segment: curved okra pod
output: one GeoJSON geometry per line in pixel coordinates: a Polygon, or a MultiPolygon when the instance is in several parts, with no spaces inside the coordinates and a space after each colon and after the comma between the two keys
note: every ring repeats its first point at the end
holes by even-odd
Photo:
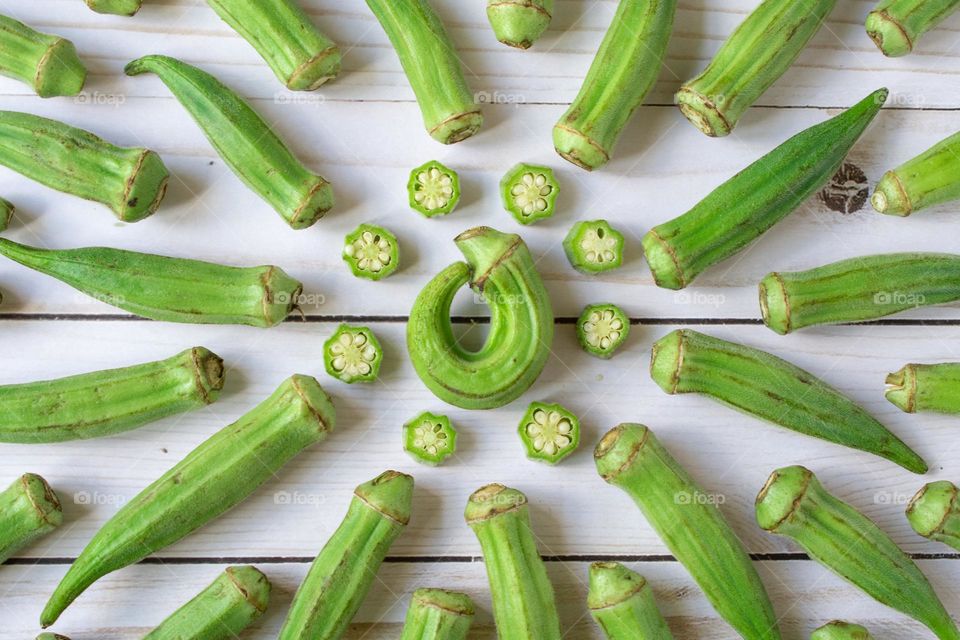
{"type": "Polygon", "coordinates": [[[615,562],[597,562],[590,566],[587,605],[594,620],[604,633],[608,640],[673,640],[672,635],[657,606],[652,589],[644,577],[615,562]]]}
{"type": "Polygon", "coordinates": [[[817,32],[835,4],[836,0],[798,0],[791,2],[776,0],[763,0],[759,6],[739,25],[721,47],[705,70],[695,78],[685,83],[674,98],[685,117],[707,135],[719,137],[729,135],[744,112],[789,69],[808,42],[817,32]]]}
{"type": "Polygon", "coordinates": [[[815,630],[812,634],[810,640],[872,640],[872,637],[867,629],[862,626],[841,621],[832,621],[815,630]]]}
{"type": "Polygon", "coordinates": [[[554,8],[554,0],[488,0],[487,7],[487,17],[496,36],[500,42],[509,46],[524,49],[530,48],[550,25],[554,8]]]}
{"type": "Polygon", "coordinates": [[[100,13],[127,16],[132,16],[136,14],[141,7],[143,0],[86,0],[88,7],[94,11],[100,13]]]}
{"type": "Polygon", "coordinates": [[[835,117],[799,133],[753,163],[716,189],[687,213],[652,228],[643,239],[643,247],[657,286],[679,290],[688,285],[705,269],[737,253],[790,214],[827,183],[840,167],[846,155],[879,111],[889,92],[882,88],[835,117]]]}
{"type": "Polygon", "coordinates": [[[336,640],[344,634],[366,595],[391,545],[408,524],[411,510],[414,481],[411,476],[395,471],[386,471],[374,479],[357,487],[345,518],[313,562],[305,579],[298,589],[279,635],[279,640],[336,640]]]}
{"type": "Polygon", "coordinates": [[[465,409],[484,409],[502,406],[517,398],[535,382],[549,357],[554,328],[550,300],[527,246],[518,235],[502,233],[488,227],[477,227],[461,234],[454,240],[468,262],[456,262],[439,274],[421,291],[413,306],[407,328],[407,344],[410,358],[421,380],[441,400],[465,409]],[[453,297],[466,282],[491,306],[491,325],[486,344],[477,352],[466,351],[454,337],[449,316],[453,297]]]}
{"type": "Polygon", "coordinates": [[[589,171],[599,168],[608,162],[621,132],[636,109],[640,106],[659,75],[672,29],[677,0],[622,0],[579,92],[570,107],[553,129],[553,140],[556,151],[570,162],[589,171]]]}
{"type": "Polygon", "coordinates": [[[661,444],[649,428],[638,424],[621,424],[603,436],[594,453],[597,470],[603,479],[627,492],[672,553],[688,570],[714,608],[744,640],[777,640],[781,637],[774,612],[764,587],[746,551],[717,506],[661,444]]]}
{"type": "Polygon", "coordinates": [[[493,613],[499,638],[513,640],[558,640],[562,637],[553,589],[537,547],[530,520],[527,498],[522,492],[497,484],[490,484],[479,489],[470,496],[465,511],[466,522],[475,533],[481,546],[490,587],[493,605],[493,613]]]}
{"type": "Polygon", "coordinates": [[[0,197],[0,232],[6,230],[15,212],[15,206],[10,202],[0,197]]]}
{"type": "Polygon", "coordinates": [[[958,640],[960,633],[926,578],[911,558],[906,554],[872,521],[826,491],[811,471],[800,465],[775,470],[755,500],[758,525],[769,532],[787,536],[798,544],[814,559],[881,603],[914,618],[927,626],[942,640],[958,640]]]}
{"type": "Polygon", "coordinates": [[[234,423],[223,428],[195,449],[157,480],[124,505],[96,534],[74,562],[54,592],[41,615],[41,626],[48,627],[88,587],[103,576],[132,564],[178,541],[237,505],[278,472],[290,460],[305,448],[323,440],[334,427],[335,411],[330,400],[315,378],[295,374],[282,383],[273,394],[234,423]]]}
{"type": "Polygon", "coordinates": [[[765,351],[715,338],[692,330],[677,330],[658,340],[653,347],[650,368],[652,378],[667,394],[702,393],[734,409],[800,433],[871,453],[887,459],[915,473],[925,473],[928,467],[921,457],[857,404],[812,374],[765,351]]]}
{"type": "Polygon", "coordinates": [[[935,27],[960,7],[960,0],[881,0],[868,15],[865,26],[867,33],[884,55],[891,57],[898,57],[910,53],[921,36],[935,27]]]}
{"type": "Polygon", "coordinates": [[[928,207],[954,200],[960,199],[960,181],[957,177],[960,172],[960,133],[956,133],[940,142],[921,154],[890,171],[886,172],[878,183],[871,198],[871,203],[875,210],[888,215],[909,216],[912,212],[928,207]]]}
{"type": "Polygon", "coordinates": [[[946,303],[960,299],[960,255],[928,253],[900,253],[866,256],[845,260],[800,272],[771,272],[759,283],[760,305],[765,324],[778,334],[785,334],[808,326],[872,320],[910,309],[946,303]]]}
{"type": "Polygon", "coordinates": [[[905,412],[910,413],[928,411],[952,414],[960,413],[960,363],[944,363],[940,364],[908,364],[896,372],[889,374],[886,379],[887,387],[884,395],[889,401],[905,412]]]}
{"type": "Polygon", "coordinates": [[[906,510],[907,518],[912,528],[922,536],[948,545],[960,551],[960,499],[958,489],[951,481],[937,481],[925,485],[910,501],[906,510]]]}
{"type": "Polygon", "coordinates": [[[0,111],[0,163],[50,188],[106,205],[123,222],[136,222],[154,213],[165,195],[169,174],[159,155],[147,149],[118,147],[88,132],[54,120],[20,112],[0,111]]]}
{"type": "Polygon", "coordinates": [[[39,444],[106,436],[126,431],[165,417],[206,406],[217,399],[224,383],[223,359],[203,347],[194,347],[167,359],[123,368],[101,371],[46,381],[0,386],[0,442],[39,444]]]}
{"type": "Polygon", "coordinates": [[[19,478],[0,494],[0,565],[20,550],[46,535],[62,524],[62,517],[61,503],[56,494],[46,481],[37,474],[27,473],[19,478]]]}
{"type": "Polygon", "coordinates": [[[87,72],[72,42],[64,38],[39,32],[12,18],[0,14],[0,74],[20,80],[31,86],[40,98],[77,95],[83,87],[87,72]]]}
{"type": "Polygon", "coordinates": [[[292,153],[260,115],[232,90],[208,73],[171,57],[151,55],[130,62],[125,68],[126,75],[134,76],[149,72],[155,73],[198,124],[215,150],[236,175],[253,191],[271,205],[293,229],[302,229],[312,226],[333,207],[334,199],[332,187],[326,179],[308,170],[292,153]]]}
{"type": "Polygon", "coordinates": [[[459,57],[441,21],[427,0],[365,0],[391,41],[421,109],[426,129],[433,138],[444,144],[452,144],[473,136],[482,127],[483,117],[464,78],[459,57]]]}
{"type": "Polygon", "coordinates": [[[341,53],[339,47],[330,39],[318,30],[296,0],[206,0],[220,18],[252,45],[271,68],[278,79],[290,90],[312,91],[338,75],[341,65],[341,53]]]}
{"type": "Polygon", "coordinates": [[[263,614],[270,602],[271,584],[265,575],[253,566],[231,566],[218,576],[210,585],[145,636],[143,640],[233,640],[263,614]]]}
{"type": "Polygon", "coordinates": [[[64,250],[50,250],[31,247],[0,238],[0,254],[30,268],[55,278],[94,298],[146,318],[165,321],[204,324],[241,324],[268,328],[284,320],[295,306],[303,286],[276,266],[240,268],[199,261],[99,247],[64,250]]]}
{"type": "Polygon", "coordinates": [[[422,588],[414,591],[399,640],[466,640],[475,612],[474,605],[470,597],[465,594],[438,589],[422,588]]]}

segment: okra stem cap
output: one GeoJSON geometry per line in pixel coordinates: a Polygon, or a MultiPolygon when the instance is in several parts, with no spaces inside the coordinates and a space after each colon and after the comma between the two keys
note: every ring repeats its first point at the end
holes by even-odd
{"type": "Polygon", "coordinates": [[[876,211],[883,214],[900,216],[904,217],[909,216],[913,208],[909,197],[904,189],[899,177],[895,171],[888,171],[882,177],[876,186],[871,198],[871,204],[876,211]]]}
{"type": "Polygon", "coordinates": [[[615,482],[617,476],[631,464],[644,446],[650,433],[649,428],[641,424],[623,423],[608,432],[597,445],[594,452],[594,457],[598,473],[608,482],[615,482]]]}
{"type": "Polygon", "coordinates": [[[885,381],[887,387],[885,391],[885,398],[903,411],[912,414],[915,410],[917,383],[917,373],[914,365],[908,364],[896,372],[888,374],[885,381]]]}
{"type": "Polygon", "coordinates": [[[527,505],[527,497],[518,490],[510,488],[498,483],[493,483],[480,488],[470,496],[464,514],[465,519],[469,526],[523,508],[527,505]]]}
{"type": "Polygon", "coordinates": [[[56,494],[44,478],[36,474],[26,473],[19,480],[23,493],[34,507],[37,518],[51,527],[57,527],[62,523],[63,517],[61,504],[56,494]]]}
{"type": "Polygon", "coordinates": [[[246,600],[258,611],[263,612],[267,609],[270,600],[271,590],[271,584],[265,575],[254,566],[245,565],[228,567],[225,572],[233,585],[246,600]]]}
{"type": "Polygon", "coordinates": [[[488,3],[487,16],[492,28],[499,42],[509,46],[524,49],[530,48],[540,37],[549,26],[552,18],[550,10],[538,2],[527,0],[492,0],[488,3]]]}
{"type": "Polygon", "coordinates": [[[759,282],[759,298],[762,316],[765,324],[776,333],[784,335],[791,331],[791,310],[785,286],[779,274],[772,271],[759,282]]]}
{"type": "Polygon", "coordinates": [[[589,587],[587,603],[588,607],[593,610],[611,607],[627,600],[644,588],[647,583],[644,577],[616,562],[594,562],[589,569],[589,587]]]}
{"type": "Polygon", "coordinates": [[[471,598],[466,594],[434,588],[419,588],[412,594],[412,604],[422,607],[433,607],[458,616],[473,616],[475,612],[475,607],[471,598]]]}
{"type": "Polygon", "coordinates": [[[907,519],[914,530],[921,536],[929,537],[940,532],[948,516],[956,509],[958,501],[958,489],[954,484],[948,481],[937,481],[925,485],[909,502],[906,511],[907,519]]]}
{"type": "Polygon", "coordinates": [[[381,514],[405,526],[409,521],[411,515],[414,480],[412,476],[396,471],[388,470],[373,479],[358,486],[355,491],[355,496],[361,500],[367,505],[381,514]]]}
{"type": "Polygon", "coordinates": [[[886,57],[898,57],[906,55],[912,51],[913,43],[903,27],[885,11],[871,11],[868,15],[865,25],[868,35],[886,57]]]}
{"type": "Polygon", "coordinates": [[[651,354],[650,373],[654,382],[669,394],[676,394],[679,382],[680,368],[683,362],[683,350],[684,330],[675,330],[654,343],[651,354]]]}
{"type": "Polygon", "coordinates": [[[756,498],[756,518],[760,527],[767,531],[775,532],[779,526],[793,515],[812,483],[816,482],[816,478],[810,470],[800,466],[791,466],[776,470],[770,476],[765,485],[756,498]]]}

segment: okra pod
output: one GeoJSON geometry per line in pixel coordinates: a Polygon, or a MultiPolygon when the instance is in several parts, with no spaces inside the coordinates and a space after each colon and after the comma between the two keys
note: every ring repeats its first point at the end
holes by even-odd
{"type": "Polygon", "coordinates": [[[652,378],[668,394],[701,393],[741,412],[800,433],[883,457],[915,473],[926,473],[927,466],[923,459],[883,425],[850,399],[812,374],[767,352],[686,329],[672,332],[653,345],[650,369],[652,378]]]}
{"type": "Polygon", "coordinates": [[[909,216],[912,212],[938,204],[960,199],[960,179],[956,178],[960,170],[960,133],[956,133],[940,142],[916,157],[885,173],[877,185],[871,199],[871,203],[875,210],[888,215],[909,216]]]}
{"type": "Polygon", "coordinates": [[[45,632],[38,635],[35,640],[71,640],[68,637],[58,634],[47,632],[45,632]]]}
{"type": "Polygon", "coordinates": [[[117,434],[165,417],[206,406],[217,399],[224,383],[224,366],[221,358],[203,347],[194,347],[167,359],[128,367],[83,374],[55,380],[0,386],[0,442],[38,444],[99,437],[117,434]]]}
{"type": "Polygon", "coordinates": [[[866,256],[841,261],[800,272],[771,272],[759,284],[760,304],[764,323],[776,333],[785,334],[808,326],[872,320],[910,309],[960,300],[960,255],[928,253],[898,253],[866,256]]]}
{"type": "Polygon", "coordinates": [[[314,224],[332,208],[334,201],[333,188],[326,179],[308,170],[292,153],[260,115],[232,90],[208,73],[171,57],[150,54],[131,62],[124,68],[127,75],[134,76],[149,72],[155,73],[198,124],[213,147],[240,180],[274,208],[292,229],[304,229],[314,224]]]}
{"type": "Polygon", "coordinates": [[[303,286],[276,266],[239,268],[194,260],[169,257],[102,247],[54,250],[31,247],[0,238],[0,254],[30,268],[55,278],[94,298],[143,317],[162,321],[205,324],[241,324],[266,328],[278,324],[295,308],[303,286]]]}
{"type": "Polygon", "coordinates": [[[643,239],[644,250],[657,286],[680,290],[691,283],[702,271],[740,251],[794,211],[827,183],[840,167],[847,154],[879,111],[889,93],[886,89],[880,89],[837,116],[797,134],[729,179],[686,213],[651,229],[643,239]]]}
{"type": "Polygon", "coordinates": [[[7,16],[0,15],[0,74],[17,79],[31,86],[40,98],[77,95],[83,87],[87,72],[77,53],[75,46],[70,40],[57,36],[39,32],[21,22],[7,16]]]}
{"type": "Polygon", "coordinates": [[[881,603],[914,618],[927,626],[942,640],[958,640],[960,633],[925,576],[910,557],[901,550],[876,524],[853,508],[826,491],[812,471],[800,466],[791,466],[774,471],[756,499],[756,518],[761,527],[769,532],[787,536],[802,547],[811,557],[881,603]]]}
{"type": "Polygon", "coordinates": [[[950,481],[936,481],[926,485],[911,499],[906,510],[907,518],[912,528],[922,536],[948,545],[960,551],[960,500],[957,487],[950,481]]]}
{"type": "Polygon", "coordinates": [[[474,605],[470,597],[465,594],[438,589],[422,588],[414,591],[399,640],[466,640],[475,612],[474,605]]]}
{"type": "Polygon", "coordinates": [[[86,0],[88,7],[94,11],[100,13],[127,16],[132,16],[136,14],[141,7],[143,0],[86,0]]]}
{"type": "Polygon", "coordinates": [[[554,0],[488,0],[487,7],[487,17],[498,41],[509,46],[524,49],[530,48],[550,25],[554,8],[554,0]]]}
{"type": "Polygon", "coordinates": [[[555,150],[568,161],[590,172],[608,163],[619,136],[635,110],[640,106],[659,75],[672,29],[677,0],[621,0],[611,23],[578,94],[569,108],[552,130],[555,150]]]}
{"type": "Polygon", "coordinates": [[[467,523],[477,536],[482,550],[493,602],[493,610],[498,636],[504,640],[558,640],[562,637],[553,589],[537,547],[530,519],[527,497],[521,492],[498,484],[490,484],[479,489],[470,496],[464,514],[467,523]]]}
{"type": "Polygon", "coordinates": [[[441,400],[465,409],[484,409],[502,406],[517,398],[535,382],[550,355],[554,326],[550,300],[527,246],[519,236],[500,232],[488,227],[477,227],[461,234],[454,240],[467,261],[452,264],[435,277],[420,293],[413,306],[407,328],[408,351],[416,372],[427,387],[441,400]],[[467,282],[491,308],[491,325],[487,340],[479,351],[466,350],[453,335],[450,318],[450,308],[457,291],[467,282]]]}
{"type": "Polygon", "coordinates": [[[290,90],[312,91],[339,74],[341,66],[341,53],[339,47],[330,39],[319,31],[296,0],[206,0],[220,18],[252,45],[271,68],[276,76],[290,90]]]}
{"type": "Polygon", "coordinates": [[[169,174],[159,155],[145,148],[124,148],[116,146],[91,133],[54,120],[21,112],[0,111],[0,163],[35,181],[62,192],[105,204],[123,222],[136,222],[155,213],[166,192],[169,174]]]}
{"type": "Polygon", "coordinates": [[[62,511],[60,502],[56,494],[46,481],[39,475],[28,473],[19,478],[0,494],[0,565],[20,550],[46,535],[62,524],[62,511]]]}
{"type": "Polygon", "coordinates": [[[433,138],[444,144],[452,144],[473,136],[482,127],[483,117],[465,80],[458,55],[440,19],[427,0],[366,0],[369,8],[378,20],[392,43],[420,107],[426,129],[433,138]]]}
{"type": "Polygon", "coordinates": [[[652,589],[644,577],[615,562],[599,562],[591,564],[589,572],[589,589],[587,603],[591,615],[608,640],[673,640],[672,635],[657,606],[652,589]]]}
{"type": "Polygon", "coordinates": [[[726,136],[733,130],[743,113],[788,70],[808,42],[818,31],[835,4],[836,0],[798,0],[791,2],[776,0],[763,0],[759,6],[739,25],[721,47],[704,71],[695,78],[683,84],[675,97],[678,106],[688,120],[709,136],[726,136]]]}
{"type": "Polygon", "coordinates": [[[862,626],[841,621],[832,621],[814,631],[811,636],[810,640],[872,640],[872,637],[866,628],[862,626]]]}
{"type": "Polygon", "coordinates": [[[265,575],[253,566],[231,566],[218,576],[210,585],[145,636],[143,640],[233,640],[263,614],[270,602],[271,584],[265,575]]]}
{"type": "Polygon", "coordinates": [[[725,519],[712,495],[704,491],[662,445],[649,428],[638,424],[621,424],[606,434],[597,445],[594,454],[597,470],[603,479],[627,492],[677,560],[685,566],[717,613],[745,640],[777,640],[781,637],[773,609],[762,582],[742,544],[725,519]]]}
{"type": "Polygon", "coordinates": [[[899,370],[887,376],[885,396],[892,403],[905,412],[910,413],[928,411],[951,414],[960,413],[960,363],[944,363],[940,364],[908,364],[899,370]]]}
{"type": "Polygon", "coordinates": [[[414,481],[411,476],[395,471],[387,471],[372,480],[357,487],[345,518],[316,558],[303,582],[297,590],[278,640],[335,640],[342,637],[365,597],[393,541],[402,533],[410,518],[414,481]]]}
{"type": "Polygon", "coordinates": [[[884,55],[891,57],[898,57],[910,53],[922,35],[936,26],[960,8],[960,0],[881,0],[868,15],[865,26],[867,33],[884,55]]]}
{"type": "Polygon", "coordinates": [[[307,447],[323,440],[334,427],[335,411],[330,399],[315,378],[295,374],[282,383],[273,394],[234,423],[224,428],[200,445],[157,480],[124,505],[96,534],[74,562],[52,595],[41,615],[41,626],[49,627],[75,599],[99,578],[132,564],[178,541],[237,505],[278,472],[287,462],[307,447]]]}
{"type": "Polygon", "coordinates": [[[10,202],[0,197],[0,232],[6,230],[15,213],[15,206],[10,202]]]}

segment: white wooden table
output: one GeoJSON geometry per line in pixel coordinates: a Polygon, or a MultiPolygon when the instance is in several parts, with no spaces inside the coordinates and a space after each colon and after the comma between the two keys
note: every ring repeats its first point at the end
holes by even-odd
{"type": "MultiPolygon", "coordinates": [[[[498,481],[526,491],[568,638],[599,638],[584,606],[587,566],[596,559],[620,559],[650,578],[677,639],[735,638],[623,493],[604,484],[594,471],[590,450],[601,434],[622,420],[647,422],[704,487],[724,498],[723,510],[754,555],[789,640],[799,640],[830,618],[866,623],[880,640],[930,637],[918,624],[877,604],[753,523],[753,497],[775,467],[798,463],[814,468],[829,489],[868,514],[919,560],[949,607],[960,616],[960,556],[914,535],[902,515],[905,502],[926,480],[960,478],[957,418],[905,415],[883,399],[883,376],[908,362],[960,360],[960,311],[956,306],[918,310],[878,324],[814,329],[780,338],[759,324],[755,284],[768,270],[807,268],[846,257],[895,250],[959,251],[960,219],[954,205],[899,220],[871,212],[837,213],[815,198],[744,253],[712,269],[684,293],[658,290],[643,262],[639,240],[649,227],[683,212],[732,174],[791,135],[886,85],[891,101],[849,158],[870,180],[960,128],[960,18],[951,18],[906,59],[884,59],[861,27],[872,1],[843,0],[799,60],[725,140],[707,139],[670,106],[673,90],[700,69],[756,0],[681,0],[666,67],[648,105],[637,111],[608,167],[592,175],[567,164],[552,152],[550,129],[575,94],[615,8],[615,0],[558,0],[554,25],[534,49],[522,53],[497,44],[488,28],[481,0],[435,0],[468,69],[468,80],[484,101],[487,124],[479,136],[448,148],[428,138],[394,52],[362,0],[304,0],[315,21],[345,49],[344,74],[314,94],[287,93],[249,46],[220,22],[202,0],[148,0],[136,18],[98,16],[78,0],[2,0],[0,11],[73,40],[92,71],[83,98],[40,100],[15,81],[0,80],[0,107],[59,118],[124,144],[148,146],[160,152],[173,173],[168,196],[156,216],[135,225],[116,223],[106,208],[49,190],[0,168],[0,194],[19,206],[8,237],[46,247],[106,245],[237,264],[278,263],[307,285],[306,321],[293,320],[270,330],[164,324],[135,319],[10,262],[0,262],[0,385],[156,360],[197,344],[223,355],[229,368],[223,399],[205,409],[108,439],[48,446],[0,445],[0,484],[30,470],[45,476],[64,499],[65,526],[0,569],[0,638],[22,640],[36,634],[39,611],[73,558],[117,508],[223,425],[235,419],[294,371],[317,376],[335,398],[340,417],[330,440],[298,456],[278,477],[233,511],[147,561],[101,579],[69,608],[55,628],[77,640],[136,639],[211,581],[227,564],[254,563],[275,585],[273,605],[246,638],[275,638],[293,592],[313,557],[340,522],[354,486],[391,467],[415,474],[417,485],[413,521],[394,547],[348,637],[396,638],[411,590],[423,585],[465,590],[481,608],[471,638],[495,638],[480,548],[461,517],[467,495],[482,484],[498,481]],[[541,379],[521,399],[497,411],[467,412],[443,405],[424,388],[405,357],[404,319],[417,292],[438,270],[460,257],[450,239],[463,229],[482,224],[522,233],[539,261],[558,319],[555,353],[541,379]],[[676,326],[689,326],[774,351],[840,387],[914,446],[932,465],[922,479],[883,460],[771,427],[695,396],[667,397],[646,375],[650,343],[676,326]],[[231,174],[184,111],[155,77],[126,78],[123,64],[148,52],[173,55],[203,67],[249,98],[304,160],[335,184],[336,210],[311,230],[295,232],[231,174]],[[524,460],[515,429],[527,402],[559,399],[583,417],[583,446],[556,469],[524,460]],[[387,355],[381,380],[373,386],[343,385],[323,373],[321,344],[343,318],[372,327],[387,355]],[[557,216],[523,230],[499,206],[497,182],[518,161],[545,163],[557,169],[563,190],[557,216]],[[605,217],[628,236],[625,268],[600,277],[580,276],[567,265],[560,242],[574,220],[605,217]],[[401,271],[380,284],[353,279],[339,257],[342,237],[362,221],[383,224],[399,235],[403,253],[401,271]],[[586,303],[618,302],[638,323],[625,350],[609,363],[589,357],[576,346],[572,321],[586,303]],[[461,172],[465,194],[459,210],[444,219],[424,220],[405,206],[408,170],[435,157],[461,172]],[[416,465],[400,448],[401,423],[424,409],[448,413],[461,430],[460,453],[438,470],[416,465]]],[[[465,292],[455,302],[454,315],[471,318],[487,313],[465,292]]]]}

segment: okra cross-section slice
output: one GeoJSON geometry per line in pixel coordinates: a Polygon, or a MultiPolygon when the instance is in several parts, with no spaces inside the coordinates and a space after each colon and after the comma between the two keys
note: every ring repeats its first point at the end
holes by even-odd
{"type": "Polygon", "coordinates": [[[872,640],[872,637],[867,629],[862,626],[841,621],[833,621],[816,629],[812,634],[810,640],[872,640]]]}
{"type": "Polygon", "coordinates": [[[5,231],[12,220],[15,213],[15,206],[10,202],[0,197],[0,232],[5,231]]]}
{"type": "Polygon", "coordinates": [[[587,603],[591,615],[608,640],[673,640],[672,635],[657,606],[652,589],[645,578],[616,562],[596,562],[591,565],[589,571],[589,588],[587,603]]]}
{"type": "Polygon", "coordinates": [[[550,404],[539,402],[532,402],[518,425],[518,432],[529,459],[557,464],[576,450],[580,441],[580,424],[577,416],[559,404],[550,404]]]}
{"type": "Polygon", "coordinates": [[[960,0],[881,0],[868,15],[865,26],[868,35],[886,57],[898,57],[910,53],[923,35],[955,12],[960,6],[960,0]]]}
{"type": "Polygon", "coordinates": [[[373,382],[378,376],[383,357],[383,351],[377,338],[369,328],[341,324],[330,338],[324,343],[324,364],[328,374],[348,384],[356,382],[373,382]]]}
{"type": "Polygon", "coordinates": [[[945,480],[925,484],[910,501],[906,510],[907,518],[912,528],[922,536],[948,545],[960,551],[960,492],[954,483],[945,480]]]}
{"type": "Polygon", "coordinates": [[[0,493],[0,565],[20,550],[31,544],[52,531],[62,524],[62,508],[57,495],[46,481],[39,475],[27,473],[16,480],[6,489],[0,493]]]}
{"type": "Polygon", "coordinates": [[[871,204],[876,211],[887,215],[908,216],[913,212],[928,207],[960,199],[960,133],[956,133],[894,169],[885,173],[879,181],[871,198],[871,204]]]}
{"type": "Polygon", "coordinates": [[[77,95],[83,87],[87,72],[72,42],[64,38],[39,32],[12,18],[0,14],[0,74],[20,80],[31,86],[40,98],[77,95]]]}
{"type": "Polygon", "coordinates": [[[579,272],[590,275],[601,273],[618,268],[622,265],[624,249],[624,236],[605,220],[578,221],[569,231],[563,242],[564,251],[570,264],[579,272]]]}
{"type": "Polygon", "coordinates": [[[550,24],[554,7],[554,0],[488,0],[487,7],[487,16],[491,26],[498,40],[503,44],[522,49],[528,49],[537,41],[550,24]]]}
{"type": "Polygon", "coordinates": [[[553,215],[560,188],[552,170],[548,167],[522,163],[514,166],[502,179],[500,183],[501,198],[505,209],[521,224],[528,225],[553,215]]]}
{"type": "Polygon", "coordinates": [[[637,424],[621,424],[602,437],[594,452],[597,471],[604,480],[627,492],[677,560],[685,566],[715,610],[746,640],[777,640],[781,637],[773,609],[762,582],[742,544],[722,514],[711,494],[705,492],[669,453],[647,427],[637,424]]]}
{"type": "Polygon", "coordinates": [[[94,11],[99,13],[126,16],[133,16],[138,12],[142,5],[143,0],[86,0],[88,7],[94,11]]]}
{"type": "Polygon", "coordinates": [[[433,466],[441,464],[444,460],[456,452],[457,432],[448,417],[427,412],[423,412],[411,420],[404,424],[403,431],[404,450],[419,462],[433,466]]]}
{"type": "Polygon", "coordinates": [[[399,640],[465,640],[473,620],[475,608],[471,598],[466,594],[431,588],[419,588],[413,594],[399,640]]]}
{"type": "Polygon", "coordinates": [[[461,196],[460,183],[458,174],[438,161],[430,161],[411,171],[408,186],[409,203],[411,208],[428,218],[447,214],[453,211],[459,202],[461,196]]]}
{"type": "Polygon", "coordinates": [[[879,602],[919,621],[928,627],[942,640],[958,640],[960,632],[927,579],[912,559],[897,546],[876,524],[849,505],[827,492],[810,470],[800,466],[791,466],[774,471],[756,499],[756,515],[758,524],[767,531],[788,537],[801,546],[811,557],[879,602]]]}
{"type": "Polygon", "coordinates": [[[888,400],[903,411],[909,413],[929,411],[950,414],[960,413],[960,363],[943,363],[939,364],[908,364],[896,372],[889,374],[886,379],[886,387],[885,395],[888,400]]]}
{"type": "Polygon", "coordinates": [[[386,229],[380,226],[365,223],[360,225],[345,238],[342,257],[349,267],[354,276],[376,281],[387,277],[396,271],[399,266],[399,243],[395,235],[386,229]]]}
{"type": "Polygon", "coordinates": [[[578,319],[576,327],[577,337],[581,346],[586,352],[603,359],[609,359],[624,343],[629,335],[630,327],[630,320],[618,306],[608,303],[588,305],[578,319]]]}

